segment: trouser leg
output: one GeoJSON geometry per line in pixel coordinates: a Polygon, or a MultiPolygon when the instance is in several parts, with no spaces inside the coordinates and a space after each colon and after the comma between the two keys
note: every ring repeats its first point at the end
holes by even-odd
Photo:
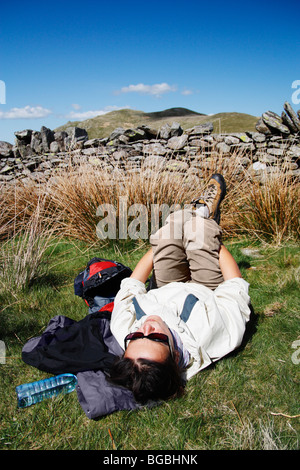
{"type": "Polygon", "coordinates": [[[222,230],[214,220],[203,218],[197,215],[195,211],[191,211],[184,224],[184,236],[183,240],[190,271],[191,278],[191,282],[199,283],[213,290],[224,280],[221,271],[219,264],[219,254],[221,243],[222,230]]]}
{"type": "Polygon", "coordinates": [[[150,237],[150,242],[153,249],[153,264],[154,262],[153,275],[157,287],[160,287],[171,282],[187,282],[191,279],[190,274],[189,265],[183,243],[183,230],[184,226],[183,221],[183,211],[180,210],[172,213],[166,220],[165,225],[160,228],[155,234],[150,237]]]}
{"type": "Polygon", "coordinates": [[[150,241],[153,249],[154,261],[154,265],[153,274],[157,287],[162,286],[171,282],[193,282],[202,284],[214,290],[223,280],[219,264],[219,252],[221,241],[221,229],[215,221],[201,217],[193,210],[185,209],[173,213],[168,217],[164,226],[159,229],[157,233],[151,236],[150,241]]]}

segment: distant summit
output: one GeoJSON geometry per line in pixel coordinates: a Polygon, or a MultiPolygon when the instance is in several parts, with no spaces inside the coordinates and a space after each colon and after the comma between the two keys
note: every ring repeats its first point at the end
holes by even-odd
{"type": "Polygon", "coordinates": [[[173,107],[175,108],[170,108],[163,111],[146,113],[148,116],[154,119],[158,119],[171,117],[186,116],[205,116],[205,114],[196,112],[185,108],[177,107],[173,107]]]}

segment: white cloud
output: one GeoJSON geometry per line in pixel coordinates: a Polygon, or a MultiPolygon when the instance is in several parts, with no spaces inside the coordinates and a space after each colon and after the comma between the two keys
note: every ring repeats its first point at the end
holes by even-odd
{"type": "Polygon", "coordinates": [[[71,105],[73,108],[73,109],[77,110],[81,109],[81,106],[78,104],[75,103],[71,105]]]}
{"type": "MultiPolygon", "coordinates": [[[[77,119],[82,120],[89,119],[93,118],[97,116],[106,114],[109,112],[118,110],[123,109],[127,109],[130,107],[128,106],[122,107],[112,106],[108,106],[100,110],[92,110],[80,112],[72,111],[65,117],[72,119],[77,119]]],[[[80,109],[80,108],[81,107],[77,108],[80,109]]]]}
{"type": "Polygon", "coordinates": [[[183,90],[181,93],[181,94],[186,96],[189,95],[193,94],[194,93],[190,90],[186,89],[187,90],[183,90]]]}
{"type": "Polygon", "coordinates": [[[0,111],[0,119],[31,119],[42,118],[46,117],[52,113],[53,112],[48,109],[44,108],[41,106],[32,107],[28,105],[28,106],[21,108],[14,107],[7,111],[0,111]]]}
{"type": "Polygon", "coordinates": [[[72,119],[80,119],[84,120],[85,119],[89,119],[104,113],[100,110],[99,111],[95,110],[96,111],[90,110],[92,111],[80,112],[72,111],[65,117],[72,119]]]}
{"type": "Polygon", "coordinates": [[[152,85],[147,85],[140,83],[141,84],[131,85],[127,86],[116,92],[117,94],[122,93],[136,93],[153,95],[157,97],[158,97],[165,93],[172,92],[174,92],[178,89],[174,86],[170,86],[169,84],[165,83],[156,84],[152,85]]]}

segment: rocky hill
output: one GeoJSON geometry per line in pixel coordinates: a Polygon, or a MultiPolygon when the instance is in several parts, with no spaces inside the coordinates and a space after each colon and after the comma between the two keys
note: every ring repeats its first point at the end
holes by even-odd
{"type": "Polygon", "coordinates": [[[173,121],[179,122],[183,130],[203,124],[209,121],[213,124],[216,132],[225,133],[255,131],[255,127],[258,117],[243,113],[229,112],[207,115],[184,108],[171,108],[163,111],[146,113],[141,111],[126,109],[111,112],[104,115],[97,116],[94,118],[82,121],[69,121],[64,125],[59,127],[54,131],[64,131],[68,128],[73,127],[79,127],[87,131],[89,139],[108,137],[114,129],[118,127],[129,128],[135,128],[142,125],[146,125],[157,131],[163,126],[167,124],[171,125],[173,121]]]}

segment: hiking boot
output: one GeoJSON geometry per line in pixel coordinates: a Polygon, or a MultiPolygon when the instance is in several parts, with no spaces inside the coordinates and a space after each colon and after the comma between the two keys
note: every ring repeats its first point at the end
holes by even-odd
{"type": "Polygon", "coordinates": [[[224,179],[221,174],[216,173],[212,175],[207,188],[203,195],[199,198],[192,201],[192,205],[199,205],[203,204],[206,205],[209,211],[209,218],[214,219],[219,225],[220,219],[220,210],[219,208],[221,203],[225,196],[226,192],[226,184],[224,179]]]}

